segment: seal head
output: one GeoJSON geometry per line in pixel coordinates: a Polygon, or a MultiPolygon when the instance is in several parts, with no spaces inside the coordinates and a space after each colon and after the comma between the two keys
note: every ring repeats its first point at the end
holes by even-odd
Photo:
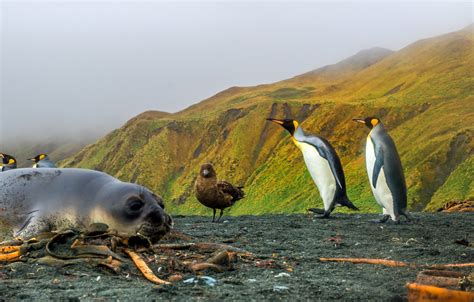
{"type": "Polygon", "coordinates": [[[136,233],[149,238],[152,242],[156,242],[169,232],[173,225],[173,220],[164,210],[165,206],[162,198],[158,196],[144,187],[128,183],[123,183],[123,186],[114,188],[106,191],[107,198],[114,200],[110,209],[110,213],[113,219],[111,223],[115,229],[120,230],[121,229],[128,233],[136,233]]]}

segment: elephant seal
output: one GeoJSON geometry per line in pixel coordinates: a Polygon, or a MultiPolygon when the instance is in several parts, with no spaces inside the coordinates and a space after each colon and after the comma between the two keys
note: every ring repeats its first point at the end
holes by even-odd
{"type": "Polygon", "coordinates": [[[29,238],[41,232],[69,228],[82,229],[93,223],[105,223],[112,229],[122,233],[133,235],[140,234],[149,238],[152,242],[156,242],[172,228],[173,222],[171,217],[165,213],[162,199],[144,187],[136,184],[122,182],[107,174],[93,170],[65,168],[37,169],[30,168],[11,170],[0,174],[0,229],[7,230],[10,234],[23,238],[29,238]]]}

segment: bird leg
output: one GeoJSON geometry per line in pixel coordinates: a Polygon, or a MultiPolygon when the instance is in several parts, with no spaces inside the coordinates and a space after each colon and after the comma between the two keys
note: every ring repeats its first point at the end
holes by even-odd
{"type": "Polygon", "coordinates": [[[222,210],[221,208],[219,217],[217,221],[218,222],[219,222],[223,214],[223,208],[222,210]]]}
{"type": "Polygon", "coordinates": [[[216,210],[217,209],[213,208],[213,217],[211,222],[214,222],[215,220],[216,210]]]}

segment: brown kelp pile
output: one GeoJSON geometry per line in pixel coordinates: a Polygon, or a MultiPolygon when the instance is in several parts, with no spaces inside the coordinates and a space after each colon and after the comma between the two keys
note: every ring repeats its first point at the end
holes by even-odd
{"type": "Polygon", "coordinates": [[[24,242],[19,240],[0,243],[0,262],[9,263],[19,261],[62,267],[73,265],[86,265],[101,268],[115,274],[129,274],[133,272],[133,267],[137,268],[146,279],[157,284],[169,284],[173,282],[182,280],[184,275],[188,273],[197,274],[209,270],[220,272],[234,270],[236,262],[247,263],[258,263],[258,259],[251,253],[227,244],[203,242],[191,242],[190,238],[175,231],[169,234],[158,244],[152,244],[148,238],[139,235],[127,236],[111,230],[104,224],[97,223],[90,226],[83,232],[69,230],[56,233],[43,233],[37,237],[24,242]],[[159,272],[160,278],[153,272],[159,272]]]}

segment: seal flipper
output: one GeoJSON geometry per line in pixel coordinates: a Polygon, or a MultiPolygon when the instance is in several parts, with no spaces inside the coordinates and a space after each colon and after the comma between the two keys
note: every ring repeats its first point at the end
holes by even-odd
{"type": "Polygon", "coordinates": [[[22,239],[29,239],[42,232],[49,231],[50,229],[49,225],[48,225],[43,221],[38,220],[37,216],[36,216],[32,214],[38,212],[38,210],[36,210],[26,214],[28,216],[25,220],[23,224],[21,226],[14,234],[15,237],[19,237],[22,239]]]}
{"type": "Polygon", "coordinates": [[[28,227],[28,226],[34,218],[34,213],[38,211],[39,210],[35,210],[21,215],[18,216],[26,216],[23,220],[23,222],[16,232],[14,234],[15,237],[19,237],[18,236],[24,229],[28,227]]]}

